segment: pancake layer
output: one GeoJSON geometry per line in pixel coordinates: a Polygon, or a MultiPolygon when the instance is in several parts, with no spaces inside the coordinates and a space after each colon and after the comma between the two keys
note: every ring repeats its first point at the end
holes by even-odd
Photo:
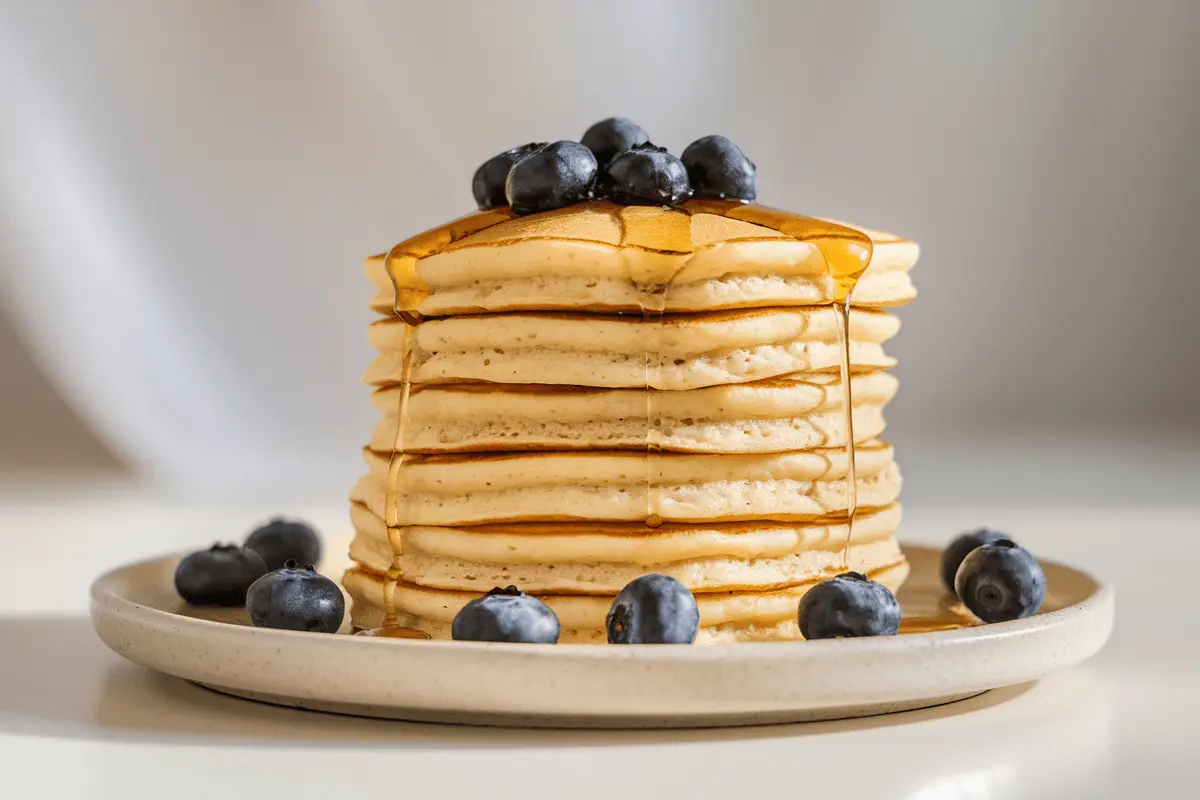
{"type": "MultiPolygon", "coordinates": [[[[645,522],[654,518],[671,521],[808,520],[846,513],[849,504],[846,452],[838,449],[784,453],[724,455],[663,454],[649,459],[642,453],[600,452],[566,452],[449,456],[410,456],[400,460],[371,450],[363,452],[370,471],[355,487],[350,498],[365,505],[391,525],[466,525],[515,521],[567,521],[580,520],[645,522]],[[385,509],[388,480],[394,480],[396,508],[385,509]]],[[[887,506],[898,499],[901,479],[890,447],[871,442],[859,449],[856,465],[857,506],[865,509],[887,506]]]]}
{"type": "MultiPolygon", "coordinates": [[[[705,453],[777,452],[846,446],[844,395],[840,380],[828,374],[670,392],[639,389],[612,390],[534,385],[463,385],[420,387],[408,396],[404,448],[409,453],[564,450],[646,449],[650,419],[658,446],[667,451],[705,453]]],[[[884,431],[883,406],[893,397],[899,383],[889,373],[875,372],[852,377],[855,440],[859,445],[879,436],[884,431]]],[[[377,390],[371,400],[384,415],[372,433],[369,448],[384,453],[395,445],[401,392],[397,385],[377,390]]]]}
{"type": "MultiPolygon", "coordinates": [[[[612,316],[515,314],[459,317],[428,321],[414,329],[412,382],[417,385],[474,382],[589,386],[612,388],[641,387],[680,390],[769,379],[789,375],[838,371],[842,357],[836,312],[828,307],[812,309],[762,310],[665,317],[660,320],[612,316]]],[[[883,352],[882,344],[896,334],[900,326],[896,317],[876,312],[859,312],[851,316],[851,366],[859,371],[885,369],[896,363],[883,352]]],[[[375,386],[401,382],[406,325],[397,319],[374,322],[368,336],[381,355],[368,367],[364,381],[375,386]]]]}
{"type": "MultiPolygon", "coordinates": [[[[834,282],[817,243],[797,240],[762,224],[718,215],[701,200],[674,211],[648,207],[621,207],[605,202],[586,203],[558,211],[507,220],[461,238],[401,269],[394,264],[389,272],[386,253],[367,260],[366,271],[377,290],[370,306],[380,313],[391,313],[395,299],[393,277],[401,290],[402,304],[427,316],[531,310],[576,310],[590,312],[639,312],[648,305],[679,313],[722,309],[827,304],[834,297],[834,282]]],[[[903,305],[916,295],[908,273],[918,260],[918,245],[890,234],[847,225],[871,238],[870,265],[857,284],[855,303],[866,308],[903,305]]],[[[742,212],[753,219],[754,208],[742,212]]]]}
{"type": "MultiPolygon", "coordinates": [[[[615,594],[631,580],[650,571],[670,575],[697,592],[785,588],[834,574],[841,568],[848,531],[845,523],[815,524],[754,523],[668,524],[655,529],[636,524],[512,524],[459,528],[424,526],[388,529],[366,506],[355,504],[351,512],[357,533],[350,552],[363,567],[382,574],[395,570],[413,584],[433,588],[482,592],[497,586],[516,584],[531,592],[555,594],[615,594]]],[[[901,518],[899,505],[860,515],[848,544],[850,560],[867,565],[891,564],[902,559],[893,536],[901,518]]]]}

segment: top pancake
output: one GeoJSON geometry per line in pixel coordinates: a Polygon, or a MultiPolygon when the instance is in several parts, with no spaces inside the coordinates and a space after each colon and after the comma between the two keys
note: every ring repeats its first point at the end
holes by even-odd
{"type": "Polygon", "coordinates": [[[366,270],[377,289],[370,306],[381,313],[391,313],[395,300],[394,279],[400,291],[400,310],[427,316],[523,310],[562,310],[633,313],[652,308],[675,312],[826,304],[834,299],[836,286],[826,255],[839,259],[842,270],[871,260],[852,297],[857,306],[882,307],[904,304],[916,296],[907,272],[916,264],[918,245],[890,234],[813,219],[811,229],[821,233],[802,240],[774,229],[779,214],[760,207],[701,201],[688,202],[681,210],[644,206],[620,206],[598,200],[540,214],[511,218],[508,213],[488,212],[422,235],[367,260],[366,270]]]}

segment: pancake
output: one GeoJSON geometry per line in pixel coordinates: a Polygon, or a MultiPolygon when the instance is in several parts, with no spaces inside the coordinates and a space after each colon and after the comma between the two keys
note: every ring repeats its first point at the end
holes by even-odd
{"type": "Polygon", "coordinates": [[[617,591],[651,571],[671,575],[695,593],[702,617],[697,643],[798,639],[797,602],[816,582],[853,568],[896,590],[909,570],[897,543],[901,478],[890,447],[880,442],[884,408],[898,389],[884,345],[899,331],[899,321],[884,310],[912,300],[917,244],[892,235],[735,202],[696,200],[676,209],[591,202],[518,218],[506,207],[474,214],[411,238],[365,264],[376,290],[371,306],[388,317],[370,326],[369,339],[379,353],[364,375],[382,415],[363,454],[369,470],[351,492],[352,568],[344,577],[358,628],[378,627],[386,620],[449,639],[451,621],[465,603],[496,586],[516,585],[546,600],[562,622],[562,642],[603,642],[605,617],[617,591]],[[832,304],[859,273],[847,335],[853,408],[844,405],[842,317],[832,304]],[[855,483],[848,483],[848,410],[852,413],[857,453],[855,483]],[[844,518],[853,496],[858,506],[852,533],[844,518]],[[403,394],[405,429],[397,431],[403,394]]]}
{"type": "MultiPolygon", "coordinates": [[[[698,644],[752,641],[792,640],[801,638],[796,619],[799,600],[816,581],[780,590],[729,592],[697,595],[701,627],[696,639],[698,644]]],[[[426,632],[435,638],[450,639],[450,622],[462,606],[480,594],[424,588],[400,582],[393,593],[397,624],[426,632]]],[[[543,595],[542,599],[554,610],[562,626],[561,643],[601,643],[606,641],[604,622],[613,598],[608,596],[565,596],[543,595]]],[[[344,574],[343,583],[353,602],[352,620],[357,628],[379,628],[385,620],[385,575],[355,567],[344,574]]],[[[895,592],[908,574],[908,563],[903,560],[863,571],[895,592]]]]}
{"type": "MultiPolygon", "coordinates": [[[[358,482],[350,496],[393,525],[468,525],[509,521],[560,521],[583,520],[645,521],[651,513],[667,521],[806,520],[845,513],[848,504],[847,455],[842,448],[788,453],[723,455],[663,454],[648,459],[644,453],[600,452],[560,452],[489,455],[410,456],[395,462],[398,514],[384,513],[391,454],[364,450],[369,473],[358,482]]],[[[865,509],[887,506],[898,498],[901,480],[890,446],[871,441],[859,449],[856,461],[857,507],[865,509]]]]}
{"type": "MultiPolygon", "coordinates": [[[[351,548],[353,559],[366,568],[381,573],[396,570],[409,583],[426,587],[483,592],[496,586],[517,585],[530,592],[558,594],[614,594],[638,576],[651,572],[670,575],[695,592],[782,588],[807,582],[842,570],[847,527],[844,523],[799,525],[761,522],[694,525],[668,524],[656,529],[641,524],[585,523],[496,525],[462,528],[419,526],[389,530],[367,507],[356,504],[351,509],[356,532],[351,548]]],[[[899,505],[858,516],[849,545],[850,563],[866,566],[898,562],[902,557],[893,536],[902,516],[899,505]]]]}
{"type": "MultiPolygon", "coordinates": [[[[837,372],[843,356],[837,311],[830,307],[722,312],[700,315],[674,315],[652,321],[634,317],[524,313],[457,317],[427,321],[414,329],[411,381],[416,384],[477,382],[566,385],[617,388],[648,386],[668,390],[683,390],[814,372],[837,372]]],[[[885,369],[895,364],[881,346],[899,331],[899,321],[889,314],[859,311],[850,316],[850,362],[858,371],[885,369]]],[[[394,317],[371,324],[368,339],[382,353],[369,367],[363,380],[372,386],[399,383],[407,325],[394,317]]]]}
{"type": "MultiPolygon", "coordinates": [[[[728,210],[737,220],[711,212],[731,205],[694,200],[679,210],[642,206],[623,207],[600,201],[510,220],[495,212],[462,221],[462,237],[446,236],[433,245],[418,237],[392,251],[400,255],[414,249],[423,256],[411,263],[392,264],[401,289],[401,307],[429,316],[496,311],[568,309],[595,312],[638,312],[649,303],[669,311],[690,312],[721,309],[825,304],[834,297],[834,284],[817,241],[800,241],[769,227],[775,213],[752,205],[728,210]]],[[[892,235],[853,226],[844,226],[873,244],[870,265],[860,280],[854,298],[857,305],[883,307],[904,304],[917,294],[908,276],[920,253],[917,244],[892,235]]],[[[370,305],[382,314],[393,311],[394,291],[384,256],[367,261],[367,273],[378,289],[370,305]]]]}
{"type": "MultiPolygon", "coordinates": [[[[846,429],[841,381],[828,374],[747,384],[719,386],[682,392],[652,392],[649,397],[644,389],[611,390],[521,385],[469,385],[424,387],[409,393],[403,450],[412,453],[604,449],[646,449],[648,418],[657,428],[654,439],[664,451],[706,453],[777,452],[846,446],[846,429]]],[[[883,409],[899,385],[891,374],[880,372],[853,376],[854,432],[859,445],[879,436],[884,432],[883,409]]],[[[401,392],[398,386],[375,391],[371,400],[385,415],[372,432],[369,448],[379,451],[393,450],[401,392]]]]}

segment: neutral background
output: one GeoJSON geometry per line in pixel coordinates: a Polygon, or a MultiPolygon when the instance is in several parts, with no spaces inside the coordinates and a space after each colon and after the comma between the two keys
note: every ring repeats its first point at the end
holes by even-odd
{"type": "Polygon", "coordinates": [[[469,180],[477,164],[498,150],[534,139],[577,138],[592,121],[613,114],[630,115],[676,152],[694,137],[717,131],[735,138],[759,165],[761,201],[901,232],[922,243],[918,301],[903,311],[904,331],[890,348],[901,360],[902,393],[889,412],[889,437],[901,447],[910,501],[937,504],[974,501],[1096,503],[1195,496],[1200,468],[1200,335],[1192,321],[1200,280],[1192,245],[1200,212],[1200,3],[1189,0],[745,2],[639,0],[607,3],[175,2],[0,0],[0,459],[8,476],[39,481],[99,478],[197,496],[281,497],[337,502],[350,487],[373,415],[358,377],[369,358],[361,258],[426,227],[471,210],[469,180]]]}
{"type": "Polygon", "coordinates": [[[1198,642],[1194,586],[1171,570],[1200,560],[1200,334],[1191,314],[1200,293],[1194,242],[1200,204],[1200,0],[677,0],[415,2],[338,0],[0,0],[0,797],[151,798],[273,796],[301,762],[315,766],[287,784],[290,797],[329,797],[344,790],[350,763],[356,787],[477,798],[500,786],[567,785],[582,799],[666,788],[683,797],[773,796],[793,785],[840,797],[983,798],[1176,796],[1195,779],[1198,642]],[[673,150],[714,131],[734,137],[758,163],[763,202],[897,231],[922,242],[918,300],[902,311],[904,331],[888,348],[901,359],[902,391],[887,415],[905,476],[905,540],[939,540],[983,523],[1008,531],[1039,556],[1087,569],[1117,589],[1118,621],[1108,647],[1089,663],[1039,682],[927,712],[844,723],[739,731],[578,736],[375,723],[236,702],[125,663],[89,634],[87,586],[97,572],[150,555],[238,539],[259,517],[282,511],[314,521],[338,550],[348,534],[345,503],[374,414],[358,378],[369,359],[362,257],[472,208],[468,181],[480,161],[527,140],[578,137],[595,119],[628,114],[673,150]],[[839,771],[850,753],[872,768],[839,771]]]}

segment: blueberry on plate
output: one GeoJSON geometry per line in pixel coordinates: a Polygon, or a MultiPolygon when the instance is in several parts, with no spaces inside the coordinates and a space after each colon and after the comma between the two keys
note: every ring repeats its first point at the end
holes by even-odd
{"type": "Polygon", "coordinates": [[[503,206],[507,204],[505,185],[509,171],[516,162],[540,147],[545,143],[530,143],[498,154],[482,164],[475,173],[472,182],[473,195],[480,210],[486,210],[503,206]]]}
{"type": "Polygon", "coordinates": [[[718,135],[709,135],[694,141],[683,152],[681,159],[686,168],[695,197],[751,201],[756,197],[756,166],[731,139],[718,135]]]}
{"type": "Polygon", "coordinates": [[[538,599],[522,592],[515,585],[491,590],[485,595],[469,602],[458,612],[452,623],[451,633],[454,640],[469,641],[553,644],[557,642],[560,634],[560,625],[556,615],[547,605],[538,599]]]}
{"type": "Polygon", "coordinates": [[[316,564],[320,562],[322,551],[321,541],[319,535],[314,527],[301,521],[276,517],[252,531],[245,541],[244,548],[257,552],[271,571],[282,568],[287,560],[293,560],[301,564],[316,564]]]}
{"type": "Polygon", "coordinates": [[[334,581],[317,573],[313,566],[299,567],[295,561],[289,560],[282,568],[268,573],[257,580],[250,586],[246,599],[246,606],[252,623],[257,627],[328,633],[335,633],[341,625],[345,611],[345,601],[341,590],[334,581]]]}
{"type": "Polygon", "coordinates": [[[648,142],[649,138],[645,130],[627,118],[621,117],[612,117],[596,123],[589,128],[580,141],[593,152],[601,169],[608,164],[617,154],[648,142]]]}
{"type": "Polygon", "coordinates": [[[958,569],[955,581],[956,592],[964,605],[978,618],[989,623],[1013,620],[1030,616],[1040,608],[1045,596],[1045,578],[1042,568],[1031,554],[1006,538],[978,547],[967,555],[958,569]]]}
{"type": "Polygon", "coordinates": [[[232,545],[214,544],[210,549],[196,552],[187,556],[178,564],[174,577],[175,589],[185,601],[193,605],[224,606],[240,606],[245,603],[249,587],[269,570],[258,553],[232,545]]]}
{"type": "Polygon", "coordinates": [[[643,144],[618,154],[607,167],[603,181],[604,191],[614,202],[626,204],[648,204],[669,206],[678,205],[690,197],[692,192],[687,173],[681,161],[663,148],[650,144],[643,144]]]}
{"type": "Polygon", "coordinates": [[[598,168],[596,159],[591,150],[578,142],[558,141],[538,148],[517,161],[508,172],[505,192],[509,204],[517,214],[527,214],[557,209],[590,199],[598,168]]]}
{"type": "Polygon", "coordinates": [[[648,574],[635,579],[625,586],[612,603],[606,622],[608,641],[613,644],[690,644],[695,640],[699,626],[699,611],[693,594],[679,581],[663,574],[648,574]]]}
{"type": "Polygon", "coordinates": [[[900,606],[895,596],[886,586],[870,580],[862,573],[848,572],[818,583],[802,596],[798,611],[798,620],[801,633],[806,640],[884,635],[894,635],[898,632],[901,614],[900,606]]]}
{"type": "Polygon", "coordinates": [[[1005,534],[984,528],[962,534],[955,539],[943,550],[941,562],[941,579],[945,587],[951,592],[955,591],[955,578],[959,567],[968,554],[980,546],[1004,539],[1010,539],[1005,534]]]}

